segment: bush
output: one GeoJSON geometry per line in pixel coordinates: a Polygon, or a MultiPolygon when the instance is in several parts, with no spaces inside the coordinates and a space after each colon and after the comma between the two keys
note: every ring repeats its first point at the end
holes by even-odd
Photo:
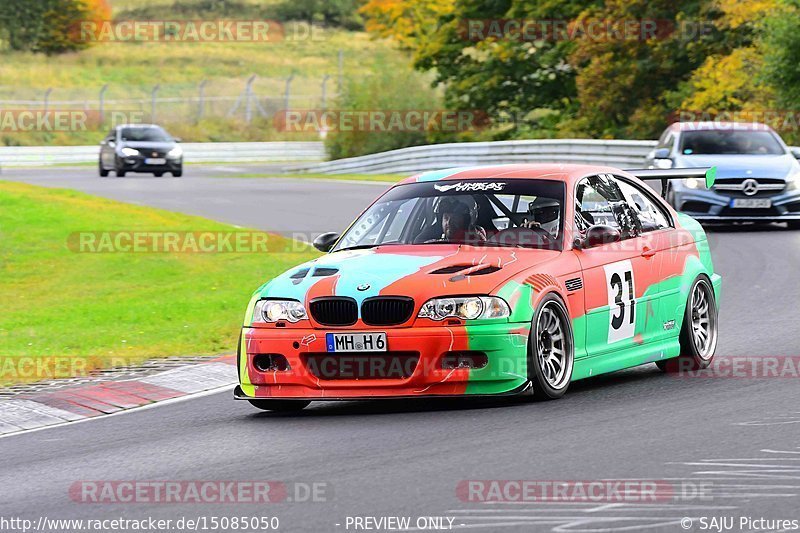
{"type": "Polygon", "coordinates": [[[308,22],[309,24],[320,23],[330,26],[337,26],[352,30],[358,30],[364,28],[358,11],[359,0],[285,0],[274,8],[275,17],[279,20],[284,21],[296,20],[308,22]]]}
{"type": "MultiPolygon", "coordinates": [[[[395,65],[387,65],[381,62],[380,56],[372,68],[364,68],[364,72],[373,72],[365,77],[347,79],[341,94],[336,103],[336,109],[342,111],[359,111],[363,112],[386,111],[435,110],[441,109],[441,100],[435,90],[431,88],[427,78],[408,67],[402,68],[395,65]]],[[[426,131],[333,131],[327,136],[325,143],[330,159],[337,159],[374,153],[406,147],[426,144],[429,139],[426,131]]]]}

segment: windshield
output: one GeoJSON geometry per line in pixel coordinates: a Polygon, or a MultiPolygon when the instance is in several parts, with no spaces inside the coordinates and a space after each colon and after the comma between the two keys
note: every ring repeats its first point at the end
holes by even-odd
{"type": "Polygon", "coordinates": [[[681,139],[681,154],[688,155],[728,154],[733,155],[781,155],[786,153],[774,134],[768,131],[745,131],[709,130],[707,131],[691,131],[683,133],[681,139]]]}
{"type": "Polygon", "coordinates": [[[162,128],[156,127],[134,127],[129,128],[123,128],[121,134],[121,141],[142,142],[171,142],[173,139],[162,128]]]}
{"type": "Polygon", "coordinates": [[[565,187],[563,182],[546,180],[480,180],[424,182],[398,186],[389,190],[356,221],[341,238],[333,251],[379,245],[452,243],[485,246],[561,249],[565,187]]]}

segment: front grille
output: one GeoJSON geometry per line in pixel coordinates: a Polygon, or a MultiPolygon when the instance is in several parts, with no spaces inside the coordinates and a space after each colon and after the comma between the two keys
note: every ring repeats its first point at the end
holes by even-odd
{"type": "Polygon", "coordinates": [[[419,361],[420,356],[418,352],[399,352],[376,352],[342,353],[333,354],[327,353],[311,353],[303,355],[303,362],[310,373],[321,380],[368,379],[409,379],[413,374],[419,361]]]}
{"type": "Polygon", "coordinates": [[[778,178],[759,178],[754,180],[758,183],[758,190],[756,194],[750,195],[744,195],[743,188],[744,181],[752,178],[724,178],[722,179],[717,179],[713,189],[728,196],[735,197],[758,197],[771,196],[782,192],[786,187],[786,180],[778,178]]]}
{"type": "Polygon", "coordinates": [[[355,324],[358,316],[358,310],[356,301],[352,298],[336,297],[325,297],[312,300],[309,305],[309,310],[312,317],[315,321],[322,325],[331,326],[347,326],[355,324]]]}
{"type": "Polygon", "coordinates": [[[414,302],[412,299],[403,297],[376,297],[367,299],[363,302],[361,311],[363,323],[373,326],[387,326],[403,324],[411,318],[414,310],[414,302]]]}
{"type": "Polygon", "coordinates": [[[687,201],[682,204],[681,211],[687,212],[700,213],[708,213],[710,209],[711,205],[707,203],[703,202],[693,201],[687,201]]]}
{"type": "Polygon", "coordinates": [[[775,208],[734,208],[726,207],[721,210],[720,216],[740,217],[743,216],[751,217],[749,216],[761,217],[759,216],[768,217],[775,217],[780,215],[779,211],[775,208]]]}

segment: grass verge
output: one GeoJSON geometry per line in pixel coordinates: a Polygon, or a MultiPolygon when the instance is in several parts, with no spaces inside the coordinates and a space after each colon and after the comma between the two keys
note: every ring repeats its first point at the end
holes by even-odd
{"type": "Polygon", "coordinates": [[[76,232],[156,231],[161,232],[210,232],[215,235],[247,230],[201,218],[112,201],[68,190],[52,189],[0,181],[0,301],[5,302],[0,317],[0,385],[75,375],[91,369],[130,364],[157,357],[208,354],[233,351],[247,301],[254,288],[293,265],[319,255],[315,250],[278,236],[268,235],[267,252],[184,253],[76,253],[76,232]]]}

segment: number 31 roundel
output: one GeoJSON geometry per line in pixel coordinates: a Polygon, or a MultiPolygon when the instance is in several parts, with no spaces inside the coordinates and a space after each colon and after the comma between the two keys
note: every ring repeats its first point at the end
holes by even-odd
{"type": "Polygon", "coordinates": [[[604,266],[606,278],[609,307],[609,317],[608,344],[633,337],[634,333],[636,320],[635,283],[632,265],[629,259],[604,266]]]}

